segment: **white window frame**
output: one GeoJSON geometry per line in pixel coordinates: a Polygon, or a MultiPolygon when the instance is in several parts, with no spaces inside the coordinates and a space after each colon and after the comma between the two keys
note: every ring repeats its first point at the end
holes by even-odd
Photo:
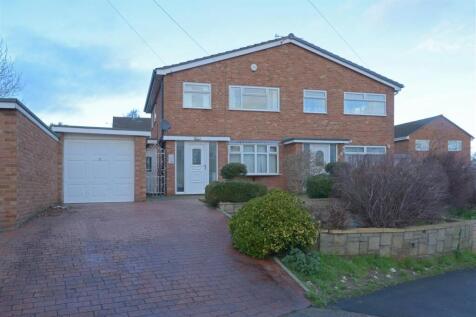
{"type": "Polygon", "coordinates": [[[448,152],[458,152],[462,151],[463,145],[462,140],[448,140],[448,152]],[[458,145],[456,149],[450,149],[450,142],[456,142],[457,146],[458,145]]]}
{"type": "Polygon", "coordinates": [[[323,90],[309,89],[304,89],[303,92],[303,111],[304,113],[319,114],[327,114],[327,91],[323,90]],[[325,110],[324,112],[320,112],[306,111],[305,108],[305,103],[306,95],[305,97],[306,92],[313,92],[324,93],[324,98],[308,97],[306,98],[311,99],[313,99],[324,100],[325,104],[325,110]]]}
{"type": "Polygon", "coordinates": [[[430,140],[428,139],[416,139],[415,142],[415,151],[420,152],[426,152],[430,151],[430,140]],[[419,148],[418,144],[425,144],[427,145],[421,148],[419,148]]]}
{"type": "Polygon", "coordinates": [[[347,155],[385,155],[387,152],[387,147],[383,145],[354,145],[350,146],[344,146],[344,154],[347,155]],[[370,148],[382,148],[384,149],[384,153],[376,153],[368,152],[369,147],[370,148]],[[363,148],[364,151],[362,152],[349,152],[345,151],[349,148],[363,148]]]}
{"type": "MultiPolygon", "coordinates": [[[[187,82],[183,82],[182,87],[182,104],[183,108],[190,109],[211,109],[212,107],[212,88],[210,83],[187,82]],[[208,92],[210,101],[208,106],[206,107],[196,107],[188,105],[189,106],[185,105],[185,101],[186,85],[199,86],[208,86],[209,90],[208,92]]],[[[204,94],[206,93],[198,92],[192,92],[195,93],[200,93],[204,94]]],[[[188,92],[186,93],[192,93],[190,92],[186,91],[188,92]]]]}
{"type": "Polygon", "coordinates": [[[343,112],[345,115],[366,116],[373,116],[382,117],[387,116],[387,109],[386,94],[376,93],[355,92],[351,92],[347,91],[348,92],[344,92],[343,101],[343,112]],[[350,113],[346,112],[345,101],[348,100],[355,100],[357,99],[348,99],[346,98],[346,94],[360,94],[364,95],[362,100],[357,100],[359,101],[376,101],[374,100],[368,100],[367,97],[373,95],[380,96],[384,96],[384,114],[360,114],[350,113]]]}
{"type": "Polygon", "coordinates": [[[228,109],[234,111],[248,111],[269,112],[280,112],[280,88],[276,87],[255,86],[243,85],[229,85],[228,94],[228,109]],[[266,89],[266,94],[268,99],[269,95],[269,91],[272,90],[276,90],[277,92],[277,109],[244,109],[242,104],[243,98],[243,88],[247,88],[266,89]],[[240,88],[241,95],[240,97],[241,103],[240,108],[232,108],[231,105],[231,92],[232,88],[240,88]]]}
{"type": "Polygon", "coordinates": [[[238,153],[240,156],[240,163],[244,164],[244,154],[254,154],[254,165],[256,171],[258,164],[257,160],[258,154],[267,154],[267,173],[248,172],[246,176],[274,176],[279,175],[279,144],[275,143],[249,143],[230,143],[228,146],[228,162],[231,163],[230,156],[233,154],[237,155],[238,153]],[[276,155],[276,172],[271,173],[269,172],[270,160],[270,155],[276,155]],[[258,152],[257,147],[259,145],[263,146],[263,145],[267,146],[267,153],[262,152],[258,152]],[[254,152],[244,152],[244,146],[251,146],[252,144],[254,147],[254,152]],[[238,146],[240,148],[239,152],[235,151],[232,152],[230,148],[234,146],[238,146]],[[269,147],[276,147],[276,152],[271,152],[269,147]]]}

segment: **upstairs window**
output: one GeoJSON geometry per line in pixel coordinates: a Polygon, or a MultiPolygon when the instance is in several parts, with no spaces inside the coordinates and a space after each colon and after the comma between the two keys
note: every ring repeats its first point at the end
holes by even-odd
{"type": "Polygon", "coordinates": [[[449,140],[448,143],[448,151],[453,152],[462,151],[462,141],[460,140],[449,140]]]}
{"type": "Polygon", "coordinates": [[[430,147],[430,140],[415,140],[415,150],[418,151],[429,151],[430,147]]]}
{"type": "Polygon", "coordinates": [[[307,113],[327,113],[327,96],[326,91],[316,90],[304,90],[303,94],[304,112],[307,113]]]}
{"type": "Polygon", "coordinates": [[[183,108],[209,109],[211,108],[211,84],[201,83],[196,83],[184,82],[183,85],[183,108]]]}
{"type": "Polygon", "coordinates": [[[264,111],[270,111],[279,112],[279,88],[246,86],[229,86],[229,109],[232,110],[264,111]]]}
{"type": "Polygon", "coordinates": [[[386,116],[386,94],[362,93],[349,93],[344,93],[344,114],[358,115],[386,116]]]}
{"type": "Polygon", "coordinates": [[[278,175],[278,144],[262,144],[244,143],[242,144],[233,144],[229,145],[229,162],[235,162],[244,164],[247,168],[247,175],[278,175]]]}

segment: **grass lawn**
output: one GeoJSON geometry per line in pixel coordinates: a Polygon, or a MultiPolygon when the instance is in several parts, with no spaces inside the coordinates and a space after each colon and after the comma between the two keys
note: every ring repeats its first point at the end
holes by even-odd
{"type": "Polygon", "coordinates": [[[340,299],[366,294],[378,289],[419,278],[465,268],[476,267],[476,254],[466,251],[432,258],[418,259],[407,258],[400,260],[385,257],[373,256],[363,256],[347,257],[328,255],[322,255],[315,251],[305,254],[295,249],[291,254],[286,257],[282,258],[282,262],[302,280],[311,290],[308,295],[309,299],[317,306],[324,307],[340,299]]]}

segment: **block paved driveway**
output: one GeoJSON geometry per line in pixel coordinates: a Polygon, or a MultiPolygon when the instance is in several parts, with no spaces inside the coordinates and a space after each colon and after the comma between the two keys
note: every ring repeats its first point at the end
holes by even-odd
{"type": "Polygon", "coordinates": [[[70,209],[57,216],[41,216],[15,231],[0,233],[0,316],[190,316],[277,316],[309,306],[300,288],[271,261],[258,261],[239,254],[231,246],[225,217],[217,211],[206,207],[196,199],[180,199],[137,203],[97,204],[72,205],[70,209]]]}

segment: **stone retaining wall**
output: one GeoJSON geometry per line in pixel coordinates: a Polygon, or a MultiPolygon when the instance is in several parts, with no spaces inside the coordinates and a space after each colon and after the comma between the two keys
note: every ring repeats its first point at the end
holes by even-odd
{"type": "Polygon", "coordinates": [[[319,245],[320,251],[327,254],[348,255],[364,255],[375,254],[383,256],[404,257],[410,256],[415,257],[421,257],[445,254],[457,250],[471,250],[476,253],[476,220],[470,220],[466,221],[458,221],[440,224],[403,228],[361,228],[346,230],[321,230],[320,234],[319,245]]]}
{"type": "Polygon", "coordinates": [[[230,215],[232,215],[238,211],[245,203],[243,202],[236,203],[232,202],[220,202],[218,206],[218,207],[221,211],[230,215]]]}

